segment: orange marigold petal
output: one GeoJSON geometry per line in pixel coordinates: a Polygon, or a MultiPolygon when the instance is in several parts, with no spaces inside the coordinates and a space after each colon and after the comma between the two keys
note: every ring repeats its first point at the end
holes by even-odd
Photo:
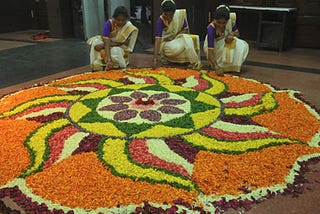
{"type": "Polygon", "coordinates": [[[312,138],[320,129],[320,121],[313,115],[307,110],[303,103],[297,101],[291,98],[287,91],[282,93],[276,93],[275,97],[279,105],[279,107],[272,112],[260,115],[254,116],[253,120],[266,127],[274,131],[278,132],[287,137],[305,142],[309,142],[312,138]]]}
{"type": "Polygon", "coordinates": [[[193,178],[201,189],[206,194],[215,194],[219,195],[230,194],[238,194],[242,192],[238,189],[244,186],[245,187],[255,189],[261,187],[268,187],[278,184],[285,183],[285,177],[289,174],[290,168],[295,162],[297,158],[303,155],[316,153],[320,151],[320,149],[299,144],[295,144],[291,145],[283,145],[275,147],[272,147],[257,151],[238,155],[220,154],[203,151],[199,152],[195,161],[193,174],[193,178]]]}
{"type": "Polygon", "coordinates": [[[110,170],[103,165],[98,159],[96,153],[82,153],[82,154],[71,157],[45,170],[30,177],[26,178],[27,185],[31,188],[34,193],[54,202],[60,203],[62,205],[67,206],[72,208],[79,207],[86,209],[95,209],[101,207],[113,207],[119,205],[140,204],[144,201],[156,202],[161,203],[165,202],[172,203],[173,199],[181,198],[190,203],[196,198],[196,192],[190,192],[167,185],[161,184],[153,184],[141,181],[136,181],[126,178],[121,178],[113,175],[110,170]]]}
{"type": "Polygon", "coordinates": [[[229,76],[220,77],[211,72],[206,73],[211,77],[212,77],[221,81],[228,85],[228,91],[230,92],[234,92],[243,94],[248,93],[259,93],[270,92],[271,90],[270,88],[265,85],[262,84],[257,82],[251,81],[247,79],[240,78],[229,76]]]}
{"type": "Polygon", "coordinates": [[[118,80],[125,76],[125,74],[119,71],[108,71],[106,72],[101,72],[89,73],[78,75],[63,79],[55,81],[53,84],[62,84],[75,82],[79,81],[83,81],[93,79],[101,79],[118,80]]]}
{"type": "Polygon", "coordinates": [[[67,94],[67,92],[61,90],[55,87],[47,86],[39,86],[41,87],[30,88],[8,96],[2,99],[1,102],[0,113],[2,113],[8,111],[14,107],[25,102],[39,98],[52,95],[60,95],[67,94]]]}
{"type": "Polygon", "coordinates": [[[5,184],[20,175],[24,169],[26,169],[30,162],[29,153],[27,149],[23,144],[25,140],[32,131],[41,125],[41,123],[31,121],[19,120],[15,121],[11,120],[0,120],[0,167],[0,186],[5,184]]]}
{"type": "Polygon", "coordinates": [[[171,78],[174,79],[182,79],[187,78],[191,76],[201,75],[199,71],[191,70],[185,70],[181,71],[181,69],[167,69],[166,67],[166,75],[171,78]]]}
{"type": "Polygon", "coordinates": [[[191,76],[199,75],[201,74],[200,72],[195,70],[191,70],[175,68],[167,68],[159,67],[161,68],[151,69],[152,68],[146,69],[135,69],[131,68],[127,70],[129,71],[132,72],[147,72],[151,74],[164,74],[168,77],[174,79],[180,79],[187,78],[191,76]]]}

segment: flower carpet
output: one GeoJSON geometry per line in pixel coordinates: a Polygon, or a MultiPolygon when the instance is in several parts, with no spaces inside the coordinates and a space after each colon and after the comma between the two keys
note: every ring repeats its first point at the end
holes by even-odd
{"type": "Polygon", "coordinates": [[[87,73],[58,80],[14,93],[0,99],[0,198],[0,209],[15,209],[7,207],[4,201],[10,201],[28,213],[177,213],[202,212],[217,213],[228,208],[249,208],[254,203],[260,202],[276,194],[281,194],[299,185],[298,181],[303,163],[320,157],[320,117],[316,110],[303,101],[299,92],[290,90],[281,90],[267,84],[234,76],[219,77],[210,72],[171,68],[159,68],[157,69],[131,69],[103,72],[87,73]]]}

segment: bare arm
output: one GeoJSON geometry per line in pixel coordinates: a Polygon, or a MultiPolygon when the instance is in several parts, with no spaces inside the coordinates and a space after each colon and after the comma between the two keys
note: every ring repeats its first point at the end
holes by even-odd
{"type": "Polygon", "coordinates": [[[214,48],[209,48],[208,51],[208,58],[209,62],[212,66],[215,71],[216,74],[220,76],[223,76],[224,74],[223,70],[221,69],[216,61],[215,57],[214,48]]]}
{"type": "Polygon", "coordinates": [[[111,40],[109,39],[104,38],[103,40],[104,42],[104,48],[106,55],[104,59],[105,62],[107,66],[107,68],[110,68],[112,65],[111,55],[110,48],[111,40]]]}
{"type": "Polygon", "coordinates": [[[237,30],[236,30],[231,33],[234,37],[235,37],[239,38],[240,36],[240,32],[237,30]]]}
{"type": "Polygon", "coordinates": [[[110,47],[121,46],[122,44],[123,43],[119,43],[111,41],[110,42],[110,46],[109,44],[110,47]]]}
{"type": "Polygon", "coordinates": [[[219,69],[219,67],[216,61],[215,57],[214,48],[209,48],[208,51],[208,58],[209,62],[213,67],[215,70],[219,69]]]}
{"type": "Polygon", "coordinates": [[[160,47],[162,38],[160,37],[155,37],[155,41],[154,50],[153,60],[154,66],[156,65],[159,59],[158,58],[160,47]]]}

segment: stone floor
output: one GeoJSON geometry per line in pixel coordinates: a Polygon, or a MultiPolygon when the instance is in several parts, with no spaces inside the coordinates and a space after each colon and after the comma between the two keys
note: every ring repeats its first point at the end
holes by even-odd
{"type": "MultiPolygon", "coordinates": [[[[55,79],[90,71],[88,54],[90,49],[85,42],[76,39],[58,40],[53,40],[49,42],[36,42],[28,40],[22,37],[11,39],[0,36],[0,96],[14,92],[23,88],[27,88],[39,82],[47,82],[55,79]]],[[[306,100],[314,104],[320,109],[320,101],[319,97],[320,85],[320,50],[312,49],[294,49],[280,53],[275,51],[258,50],[251,48],[250,53],[241,73],[236,75],[249,78],[268,83],[284,88],[294,89],[302,92],[306,100]]],[[[302,213],[311,214],[320,213],[319,200],[320,202],[320,164],[310,166],[312,170],[305,175],[310,181],[307,185],[305,192],[297,198],[293,198],[290,196],[278,196],[275,198],[256,205],[252,209],[245,213],[260,214],[274,213],[277,214],[302,213]]],[[[150,67],[152,60],[150,45],[143,42],[143,40],[138,40],[136,51],[130,57],[131,67],[150,67]]],[[[237,211],[231,210],[226,213],[242,213],[242,211],[237,211]]]]}

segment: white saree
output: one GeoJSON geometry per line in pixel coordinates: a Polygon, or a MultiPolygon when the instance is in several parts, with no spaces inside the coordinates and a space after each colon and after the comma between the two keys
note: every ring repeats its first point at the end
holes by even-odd
{"type": "MultiPolygon", "coordinates": [[[[236,38],[234,38],[233,42],[229,44],[225,43],[225,36],[232,32],[232,28],[234,25],[236,21],[236,14],[234,13],[230,13],[230,18],[227,23],[225,31],[223,36],[214,39],[214,48],[215,58],[217,63],[225,72],[232,71],[240,72],[241,67],[247,56],[249,51],[249,47],[248,43],[243,40],[236,38]]],[[[204,51],[206,55],[207,57],[208,55],[208,40],[207,36],[206,36],[204,44],[204,51]]]]}
{"type": "Polygon", "coordinates": [[[192,64],[200,63],[200,41],[198,35],[184,34],[179,34],[179,33],[183,27],[184,20],[187,20],[186,15],[186,9],[175,10],[175,12],[172,20],[166,29],[162,32],[162,40],[160,48],[160,52],[161,56],[171,62],[182,63],[188,62],[192,64]],[[166,41],[166,38],[176,36],[172,41],[166,41]]]}
{"type": "MultiPolygon", "coordinates": [[[[120,46],[110,48],[111,58],[113,63],[118,67],[124,68],[129,64],[129,60],[128,56],[130,51],[131,53],[134,49],[138,34],[138,29],[129,21],[121,28],[115,29],[111,32],[110,37],[110,41],[117,43],[122,43],[122,45],[120,46]]],[[[88,39],[87,44],[91,45],[90,56],[90,62],[92,70],[96,71],[97,70],[102,70],[106,66],[104,60],[105,53],[104,49],[99,52],[94,49],[96,45],[104,44],[102,35],[98,35],[88,39]]]]}

